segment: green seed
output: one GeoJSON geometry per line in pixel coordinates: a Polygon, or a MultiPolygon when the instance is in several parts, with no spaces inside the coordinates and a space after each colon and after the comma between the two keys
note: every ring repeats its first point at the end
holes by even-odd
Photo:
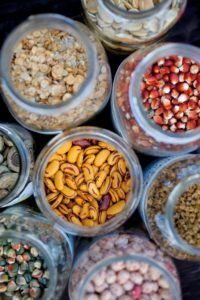
{"type": "Polygon", "coordinates": [[[0,283],[5,283],[9,281],[9,276],[6,274],[1,274],[0,277],[0,283]]]}
{"type": "Polygon", "coordinates": [[[6,255],[11,258],[15,258],[16,257],[16,253],[15,250],[14,250],[11,248],[10,247],[7,251],[6,255]]]}
{"type": "Polygon", "coordinates": [[[16,283],[21,286],[28,284],[27,283],[24,277],[20,275],[18,275],[16,279],[16,283]]]}
{"type": "Polygon", "coordinates": [[[0,284],[0,293],[5,293],[7,290],[7,286],[4,284],[0,284]]]}
{"type": "Polygon", "coordinates": [[[22,255],[18,255],[17,254],[16,259],[19,263],[22,263],[23,261],[23,256],[22,255]]]}
{"type": "Polygon", "coordinates": [[[49,279],[50,277],[49,271],[47,270],[46,270],[43,275],[43,278],[49,279]]]}
{"type": "Polygon", "coordinates": [[[30,287],[40,287],[40,285],[38,281],[34,279],[30,281],[30,287]]]}
{"type": "Polygon", "coordinates": [[[6,264],[6,260],[2,258],[0,258],[0,266],[5,266],[6,264]]]}
{"type": "Polygon", "coordinates": [[[0,246],[0,256],[4,255],[3,254],[3,246],[0,246]]]}
{"type": "Polygon", "coordinates": [[[29,262],[28,264],[28,268],[29,272],[33,273],[32,272],[34,271],[35,267],[34,266],[34,262],[29,262]]]}
{"type": "Polygon", "coordinates": [[[17,250],[15,251],[19,251],[20,250],[22,246],[21,243],[15,243],[11,242],[11,245],[12,249],[17,250]]]}
{"type": "Polygon", "coordinates": [[[7,291],[10,292],[16,291],[17,290],[17,286],[14,280],[13,280],[9,282],[7,287],[7,291]]]}
{"type": "Polygon", "coordinates": [[[32,288],[29,290],[30,296],[34,298],[38,298],[41,294],[41,289],[36,287],[35,287],[33,288],[32,288]]]}
{"type": "Polygon", "coordinates": [[[41,278],[38,279],[38,280],[42,285],[46,286],[47,284],[47,279],[43,277],[41,278]]]}
{"type": "Polygon", "coordinates": [[[20,266],[18,273],[20,274],[24,274],[28,269],[28,263],[26,262],[22,262],[22,264],[20,266]]]}
{"type": "Polygon", "coordinates": [[[10,257],[6,259],[6,262],[9,264],[14,264],[15,262],[15,258],[12,258],[10,257]]]}
{"type": "Polygon", "coordinates": [[[31,274],[27,272],[27,273],[24,274],[24,277],[27,283],[30,283],[32,278],[31,274]]]}
{"type": "Polygon", "coordinates": [[[27,295],[29,292],[29,287],[28,286],[26,287],[21,287],[20,292],[21,290],[21,295],[27,295]]]}
{"type": "Polygon", "coordinates": [[[30,251],[33,256],[33,257],[37,257],[39,255],[38,250],[34,247],[32,247],[30,251]]]}
{"type": "Polygon", "coordinates": [[[42,270],[35,269],[32,274],[32,277],[35,278],[41,278],[43,274],[42,270]]]}
{"type": "Polygon", "coordinates": [[[34,263],[34,267],[38,269],[41,269],[42,265],[42,262],[41,261],[37,261],[34,263]]]}
{"type": "Polygon", "coordinates": [[[26,261],[27,262],[31,260],[31,256],[28,252],[24,252],[22,256],[24,261],[26,261]]]}

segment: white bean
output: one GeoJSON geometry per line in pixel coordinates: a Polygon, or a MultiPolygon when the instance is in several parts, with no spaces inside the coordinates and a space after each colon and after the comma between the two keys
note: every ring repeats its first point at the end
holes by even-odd
{"type": "Polygon", "coordinates": [[[118,283],[122,285],[129,280],[130,274],[128,271],[124,270],[123,270],[119,272],[117,276],[118,283]]]}
{"type": "Polygon", "coordinates": [[[116,283],[115,283],[111,285],[110,288],[111,291],[113,295],[117,296],[115,297],[121,297],[119,296],[123,295],[124,290],[123,290],[122,286],[116,283]]]}

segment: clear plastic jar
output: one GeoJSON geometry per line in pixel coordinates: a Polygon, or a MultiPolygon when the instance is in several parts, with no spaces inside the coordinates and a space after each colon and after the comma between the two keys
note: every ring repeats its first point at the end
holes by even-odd
{"type": "Polygon", "coordinates": [[[165,131],[158,125],[150,119],[144,107],[141,92],[141,85],[142,79],[147,69],[160,59],[166,57],[173,56],[171,55],[178,56],[187,57],[199,63],[200,59],[200,50],[196,47],[190,45],[166,43],[164,44],[151,46],[135,52],[122,62],[116,74],[113,87],[112,100],[112,115],[114,124],[117,130],[130,145],[138,151],[148,155],[159,156],[165,156],[190,152],[196,150],[200,144],[200,131],[199,127],[193,130],[181,133],[165,131]]]}
{"type": "Polygon", "coordinates": [[[82,4],[84,9],[86,18],[89,24],[94,30],[103,42],[109,49],[114,50],[118,53],[121,52],[133,51],[145,45],[159,40],[168,30],[174,26],[184,12],[187,0],[169,0],[161,1],[161,3],[148,10],[132,11],[128,11],[121,9],[112,3],[111,0],[82,0],[82,4]]]}
{"type": "MultiPolygon", "coordinates": [[[[126,221],[136,209],[140,199],[141,194],[142,176],[142,171],[138,159],[133,151],[119,136],[107,130],[94,127],[78,127],[80,128],[73,129],[57,136],[50,141],[40,154],[36,162],[33,184],[34,194],[38,205],[43,214],[53,223],[55,223],[66,232],[74,235],[87,236],[93,236],[107,233],[118,227],[126,221]],[[52,208],[47,199],[44,184],[44,176],[46,167],[50,158],[60,147],[68,141],[84,140],[87,139],[102,141],[109,144],[122,154],[129,169],[131,182],[129,194],[126,195],[125,206],[121,212],[101,225],[89,227],[76,224],[70,222],[66,219],[56,213],[52,208]]],[[[66,204],[67,211],[69,211],[68,204],[66,204]]],[[[70,198],[73,202],[75,198],[70,198]]],[[[89,200],[82,198],[87,202],[89,200]]],[[[81,208],[82,204],[80,204],[81,208]]]]}
{"type": "MultiPolygon", "coordinates": [[[[1,86],[5,101],[10,111],[17,121],[30,130],[47,134],[53,134],[69,128],[75,127],[93,117],[104,108],[109,98],[112,86],[110,69],[105,52],[101,44],[91,31],[84,25],[60,15],[54,14],[44,14],[29,17],[25,22],[20,25],[9,35],[4,44],[2,49],[0,61],[1,75],[1,86]],[[49,67],[43,55],[42,58],[42,71],[34,71],[30,82],[29,80],[29,93],[37,93],[39,91],[43,93],[40,97],[44,97],[46,100],[39,103],[36,96],[32,96],[31,100],[26,99],[19,92],[14,85],[11,76],[11,63],[16,45],[30,33],[35,32],[37,38],[39,30],[57,30],[71,34],[83,47],[87,60],[87,69],[86,76],[79,89],[74,91],[68,99],[69,93],[65,94],[67,100],[63,98],[57,102],[57,96],[58,83],[57,77],[60,78],[59,67],[54,69],[55,73],[49,73],[44,83],[42,79],[36,83],[36,86],[32,86],[33,82],[43,74],[49,67]],[[52,97],[53,104],[49,104],[48,99],[52,97]],[[52,83],[48,86],[46,86],[49,79],[52,83]],[[55,80],[48,77],[50,75],[55,77],[55,80]]],[[[30,68],[38,68],[37,64],[40,59],[40,54],[36,54],[30,68]]],[[[61,78],[62,84],[62,88],[67,89],[69,81],[65,84],[61,78]]],[[[73,65],[72,69],[74,68],[73,61],[61,62],[73,65]]],[[[32,51],[33,53],[37,50],[38,43],[32,51]]],[[[23,59],[20,58],[19,67],[23,63],[23,59]]],[[[70,49],[70,39],[69,46],[64,46],[66,50],[70,49]]],[[[54,58],[62,60],[62,54],[60,56],[54,58]]],[[[21,74],[23,78],[28,76],[28,74],[21,74]]],[[[27,57],[27,64],[31,61],[27,57]]],[[[62,69],[63,75],[67,72],[62,69]]],[[[72,89],[75,89],[75,81],[72,89]]],[[[70,89],[73,86],[69,85],[70,89]]],[[[40,49],[37,51],[44,51],[40,49]]],[[[47,55],[48,58],[52,57],[47,55]]]]}
{"type": "MultiPolygon", "coordinates": [[[[20,161],[20,169],[18,178],[16,183],[14,187],[10,192],[6,192],[4,197],[0,200],[0,207],[10,206],[27,199],[31,196],[33,192],[32,185],[32,175],[34,164],[33,144],[33,140],[31,134],[26,130],[18,125],[6,123],[0,123],[0,135],[7,138],[10,143],[10,150],[14,146],[18,153],[20,161]]],[[[11,172],[8,161],[8,153],[9,152],[5,153],[6,149],[5,148],[5,142],[2,142],[3,139],[1,139],[2,154],[5,159],[4,163],[0,166],[1,176],[1,182],[0,191],[8,191],[2,187],[3,185],[8,178],[4,178],[11,172]]]]}
{"type": "Polygon", "coordinates": [[[124,233],[115,233],[99,239],[91,244],[86,246],[79,255],[76,260],[69,280],[69,292],[70,300],[74,300],[78,299],[83,300],[96,300],[117,299],[121,300],[126,299],[166,299],[170,300],[175,299],[181,299],[181,295],[180,286],[175,266],[170,258],[166,256],[153,244],[144,236],[124,233]],[[164,290],[159,286],[159,282],[165,286],[164,290]]]}
{"type": "MultiPolygon", "coordinates": [[[[200,182],[199,173],[200,175],[200,155],[195,154],[193,155],[184,155],[177,157],[167,158],[154,162],[148,167],[144,173],[144,192],[139,207],[141,216],[152,239],[168,254],[178,259],[195,260],[200,260],[200,249],[190,244],[179,234],[177,224],[176,226],[174,217],[177,216],[177,211],[175,210],[179,197],[193,184],[200,182]]],[[[187,216],[191,214],[191,220],[194,216],[195,208],[194,200],[189,200],[188,198],[186,206],[182,200],[182,209],[185,209],[187,216]]],[[[187,226],[183,219],[181,228],[185,228],[186,233],[188,231],[187,226]]],[[[194,218],[192,227],[195,228],[195,219],[198,225],[198,216],[197,219],[194,218]]],[[[195,237],[191,229],[191,240],[195,237]]],[[[195,235],[198,240],[198,229],[195,235]]]]}
{"type": "Polygon", "coordinates": [[[60,298],[66,286],[72,265],[73,255],[73,241],[71,237],[64,234],[59,230],[52,226],[43,216],[27,206],[18,205],[18,206],[7,209],[0,216],[0,223],[1,241],[9,239],[29,244],[35,247],[41,254],[47,266],[50,275],[48,287],[45,293],[41,299],[44,300],[55,300],[60,298]]]}

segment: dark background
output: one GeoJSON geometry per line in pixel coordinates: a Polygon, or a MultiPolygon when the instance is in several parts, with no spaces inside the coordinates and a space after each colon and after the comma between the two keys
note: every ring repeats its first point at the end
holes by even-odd
{"type": "MultiPolygon", "coordinates": [[[[8,33],[17,25],[28,17],[29,15],[43,13],[58,13],[77,20],[83,20],[81,3],[80,0],[40,0],[18,1],[0,0],[0,46],[1,46],[8,33]]],[[[188,5],[185,14],[172,30],[168,34],[165,39],[168,41],[189,43],[200,47],[200,0],[188,0],[188,5]]],[[[183,296],[183,300],[200,300],[200,263],[196,263],[176,261],[181,280],[183,296]]],[[[108,104],[107,107],[93,120],[85,124],[88,125],[93,125],[106,128],[114,131],[110,115],[110,107],[108,104]]],[[[0,107],[0,122],[15,122],[11,115],[9,113],[0,95],[1,104],[0,107]]],[[[34,134],[36,145],[36,156],[51,137],[38,134],[34,134]]],[[[119,64],[125,57],[107,53],[112,68],[113,78],[119,64]]],[[[145,167],[152,159],[152,158],[139,154],[138,155],[142,166],[145,167]]],[[[133,218],[128,224],[134,225],[133,218]]],[[[67,300],[66,295],[62,300],[67,300]]],[[[139,218],[136,213],[136,217],[139,218]]]]}

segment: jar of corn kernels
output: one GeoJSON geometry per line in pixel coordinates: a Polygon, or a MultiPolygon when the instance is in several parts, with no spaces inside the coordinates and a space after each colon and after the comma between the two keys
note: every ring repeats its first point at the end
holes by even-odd
{"type": "Polygon", "coordinates": [[[30,17],[23,23],[13,30],[6,40],[3,46],[0,59],[1,79],[1,87],[4,99],[10,111],[17,121],[30,130],[37,132],[48,134],[54,134],[66,129],[78,126],[93,117],[104,108],[109,98],[112,86],[110,69],[104,49],[100,42],[94,35],[85,25],[60,15],[54,14],[43,14],[30,17]]]}
{"type": "Polygon", "coordinates": [[[149,155],[164,156],[189,152],[196,150],[200,145],[200,103],[199,99],[200,91],[200,49],[190,45],[174,43],[167,43],[151,46],[137,51],[123,61],[118,70],[115,77],[112,95],[112,113],[114,125],[118,131],[128,143],[137,150],[149,155]]]}
{"type": "Polygon", "coordinates": [[[105,45],[107,47],[111,50],[113,50],[117,53],[122,52],[132,51],[151,43],[161,39],[165,33],[167,33],[171,27],[172,28],[182,15],[186,6],[186,0],[139,0],[135,1],[129,0],[82,0],[82,4],[84,9],[86,18],[88,23],[97,34],[105,45]]]}
{"type": "Polygon", "coordinates": [[[104,300],[111,299],[126,300],[141,299],[145,300],[154,299],[164,299],[169,300],[174,299],[181,300],[180,286],[175,266],[170,258],[165,255],[143,235],[123,233],[115,233],[99,239],[88,246],[84,245],[84,251],[76,258],[69,282],[69,292],[70,300],[104,300]]]}

